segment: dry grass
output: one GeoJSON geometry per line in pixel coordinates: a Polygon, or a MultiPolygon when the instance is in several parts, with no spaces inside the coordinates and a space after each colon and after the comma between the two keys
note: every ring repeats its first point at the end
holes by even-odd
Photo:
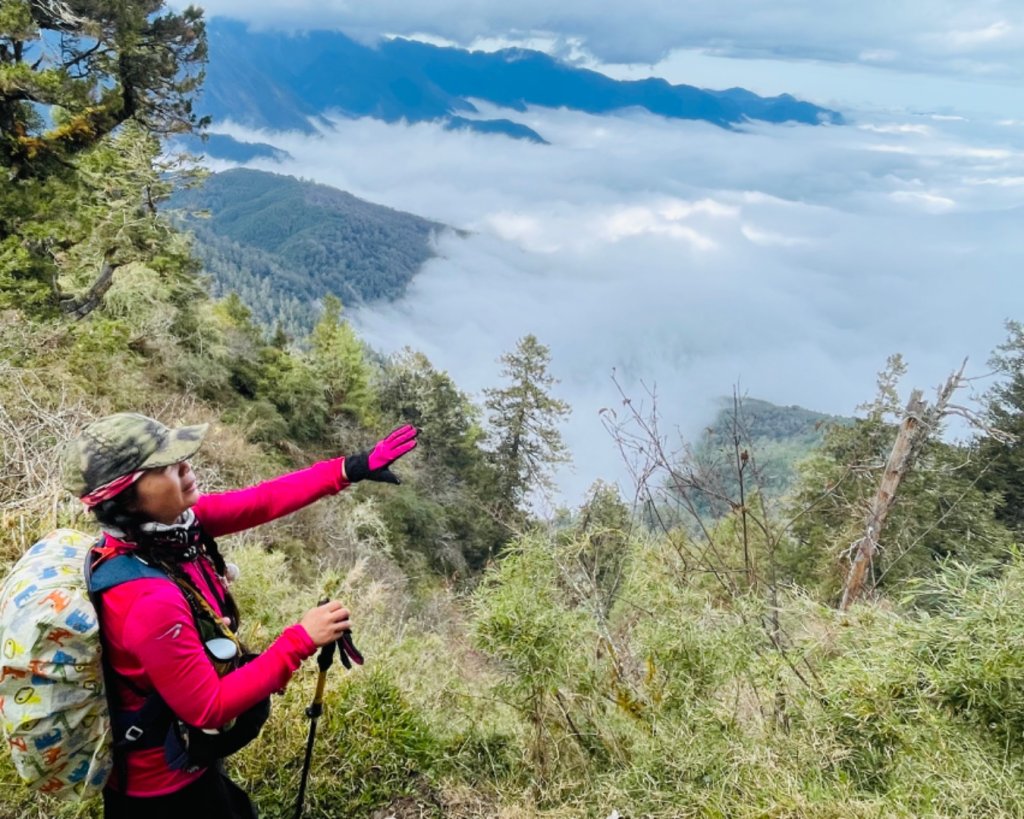
{"type": "Polygon", "coordinates": [[[76,434],[80,421],[86,414],[84,398],[64,385],[58,387],[46,382],[34,372],[0,361],[0,564],[10,563],[46,531],[72,518],[77,510],[62,488],[61,450],[76,434]]]}

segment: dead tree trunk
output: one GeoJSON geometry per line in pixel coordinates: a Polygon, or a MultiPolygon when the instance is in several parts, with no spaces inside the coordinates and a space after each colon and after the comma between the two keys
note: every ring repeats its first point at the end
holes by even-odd
{"type": "Polygon", "coordinates": [[[912,465],[912,455],[916,449],[914,445],[923,430],[922,419],[925,407],[921,390],[914,390],[906,407],[905,415],[888,458],[878,490],[871,502],[865,524],[865,534],[855,543],[853,558],[847,577],[840,606],[845,611],[861,594],[866,576],[878,548],[882,530],[894,501],[897,489],[912,465]]]}
{"type": "Polygon", "coordinates": [[[879,546],[886,521],[893,505],[900,484],[911,468],[923,442],[929,434],[938,429],[939,423],[950,411],[949,400],[962,382],[966,360],[959,370],[950,376],[939,391],[934,407],[929,407],[923,399],[921,390],[914,390],[907,404],[895,441],[888,457],[878,489],[871,502],[865,522],[865,533],[852,547],[853,555],[839,608],[846,611],[863,593],[867,575],[879,546]]]}

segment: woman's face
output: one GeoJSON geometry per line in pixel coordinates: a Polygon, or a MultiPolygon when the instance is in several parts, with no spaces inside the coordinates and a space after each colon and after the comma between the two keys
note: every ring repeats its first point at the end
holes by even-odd
{"type": "Polygon", "coordinates": [[[195,476],[190,465],[186,460],[166,467],[150,469],[136,482],[136,501],[133,510],[142,514],[154,521],[166,524],[172,523],[186,510],[197,502],[199,494],[195,476]]]}

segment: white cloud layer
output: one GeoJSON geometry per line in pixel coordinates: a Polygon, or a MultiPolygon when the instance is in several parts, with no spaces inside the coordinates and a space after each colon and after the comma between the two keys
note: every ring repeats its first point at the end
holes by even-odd
{"type": "MultiPolygon", "coordinates": [[[[947,117],[876,119],[845,127],[753,126],[744,133],[635,113],[606,117],[533,109],[524,118],[553,144],[546,146],[492,136],[446,132],[434,125],[389,125],[372,120],[338,121],[336,131],[316,136],[258,135],[289,151],[296,160],[254,166],[315,179],[366,198],[472,231],[467,239],[448,234],[400,303],[356,311],[353,318],[370,343],[389,352],[411,344],[473,394],[497,383],[498,357],[529,332],[550,346],[559,394],[575,407],[567,436],[577,467],[561,477],[567,497],[575,502],[595,477],[620,477],[619,456],[599,420],[599,409],[619,406],[611,372],[634,397],[656,384],[664,420],[693,436],[709,418],[713,401],[738,385],[743,394],[845,415],[873,395],[875,375],[891,352],[902,352],[912,367],[908,384],[932,388],[969,356],[971,372],[981,374],[990,351],[1005,337],[1004,318],[1024,318],[1024,285],[1021,278],[1024,157],[1024,127],[947,117]]],[[[236,136],[253,138],[252,132],[230,127],[236,136]]]]}

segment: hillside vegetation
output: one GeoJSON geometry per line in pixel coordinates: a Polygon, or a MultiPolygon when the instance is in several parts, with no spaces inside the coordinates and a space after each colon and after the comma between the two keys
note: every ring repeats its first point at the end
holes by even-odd
{"type": "MultiPolygon", "coordinates": [[[[34,4],[5,5],[0,20],[0,160],[8,184],[0,189],[0,572],[54,525],[96,528],[61,488],[59,451],[88,421],[110,412],[136,409],[173,424],[212,424],[194,464],[204,492],[244,485],[321,458],[364,449],[399,422],[421,427],[420,447],[396,466],[403,485],[363,485],[221,544],[243,571],[237,588],[245,641],[259,650],[326,592],[348,601],[365,667],[332,669],[312,764],[307,817],[738,817],[1019,816],[1024,802],[1024,631],[1020,437],[1024,429],[1024,326],[1014,321],[991,363],[999,377],[971,417],[980,433],[970,444],[944,442],[941,422],[957,408],[941,395],[909,402],[899,393],[902,361],[894,355],[857,419],[763,434],[812,446],[784,490],[765,472],[748,410],[763,411],[757,402],[737,401],[714,446],[716,470],[705,470],[694,443],[679,440],[630,399],[605,420],[625,456],[619,485],[598,481],[582,506],[539,521],[528,500],[567,454],[557,429],[570,408],[558,399],[547,347],[528,334],[495,365],[494,384],[479,407],[417,350],[384,357],[367,349],[345,320],[340,301],[326,297],[314,326],[301,345],[259,323],[238,295],[212,296],[189,241],[156,206],[189,179],[187,167],[160,164],[162,137],[200,127],[187,106],[197,83],[181,83],[182,71],[202,60],[202,18],[127,2],[110,12],[108,48],[121,59],[81,62],[92,74],[18,61],[57,25],[34,4]],[[878,539],[856,598],[849,601],[851,566],[878,539]],[[891,458],[895,443],[913,442],[901,460],[891,458]]],[[[266,817],[293,816],[316,668],[308,662],[282,696],[260,738],[226,764],[266,817]]],[[[2,754],[0,816],[11,819],[99,817],[100,804],[62,805],[25,789],[2,754]]],[[[72,49],[75,18],[61,23],[72,49]]],[[[91,35],[79,30],[82,51],[93,49],[91,35]]],[[[783,425],[802,414],[778,412],[783,425]]]]}
{"type": "Polygon", "coordinates": [[[432,236],[446,227],[407,213],[369,203],[336,189],[296,178],[246,169],[234,169],[211,175],[198,186],[176,192],[166,205],[177,214],[179,228],[195,234],[194,251],[213,280],[212,294],[237,293],[259,322],[270,327],[279,323],[288,334],[302,336],[308,334],[316,320],[319,302],[327,295],[338,295],[347,305],[399,297],[423,263],[433,256],[432,236]]]}

